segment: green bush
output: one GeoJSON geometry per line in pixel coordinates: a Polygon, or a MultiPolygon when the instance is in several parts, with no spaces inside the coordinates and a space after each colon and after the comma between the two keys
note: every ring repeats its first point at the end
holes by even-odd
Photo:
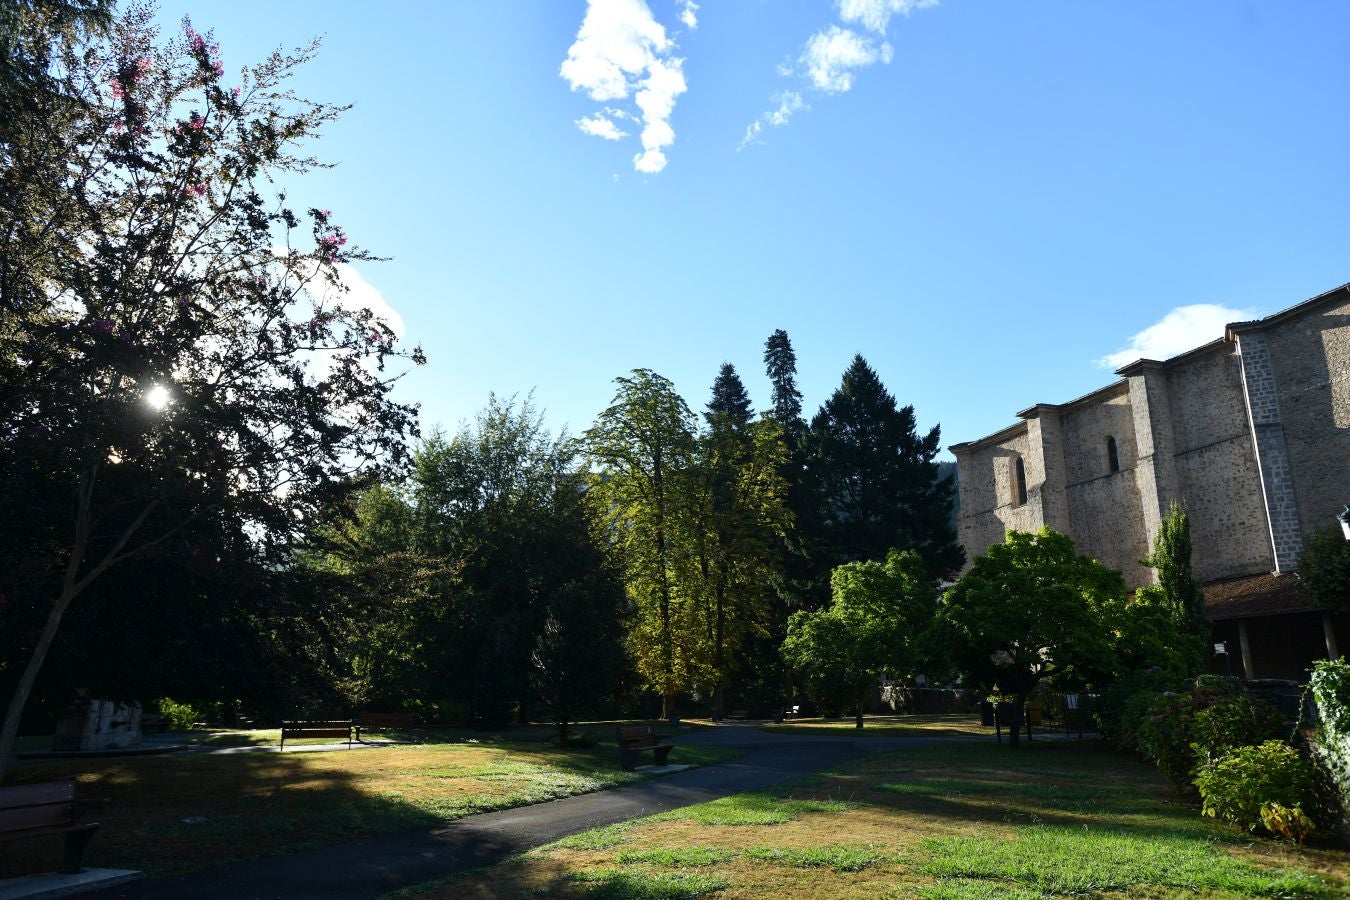
{"type": "Polygon", "coordinates": [[[1169,693],[1156,696],[1137,729],[1139,752],[1154,764],[1180,791],[1189,791],[1196,763],[1193,730],[1197,715],[1223,701],[1238,698],[1241,689],[1238,680],[1212,676],[1199,676],[1192,690],[1182,693],[1169,693]]]}
{"type": "Polygon", "coordinates": [[[1322,723],[1310,740],[1312,756],[1319,778],[1320,820],[1344,844],[1350,847],[1350,664],[1342,660],[1323,660],[1315,664],[1309,684],[1322,723]]]}
{"type": "Polygon", "coordinates": [[[205,720],[204,711],[187,703],[179,703],[167,697],[157,701],[159,715],[167,721],[171,731],[190,731],[194,723],[205,720]]]}
{"type": "Polygon", "coordinates": [[[1095,716],[1100,738],[1120,750],[1131,753],[1139,753],[1138,730],[1154,697],[1167,690],[1178,687],[1180,682],[1169,673],[1157,667],[1128,674],[1114,681],[1103,691],[1095,716]]]}
{"type": "Polygon", "coordinates": [[[1314,799],[1314,780],[1312,767],[1291,747],[1280,741],[1268,741],[1257,746],[1237,747],[1215,762],[1201,767],[1194,782],[1201,795],[1203,813],[1252,831],[1263,827],[1262,808],[1275,803],[1289,811],[1311,809],[1314,799]]]}
{"type": "Polygon", "coordinates": [[[1199,764],[1215,761],[1233,748],[1258,744],[1280,737],[1283,729],[1283,719],[1279,710],[1267,701],[1242,696],[1222,699],[1214,705],[1197,713],[1190,727],[1192,747],[1199,764]]]}

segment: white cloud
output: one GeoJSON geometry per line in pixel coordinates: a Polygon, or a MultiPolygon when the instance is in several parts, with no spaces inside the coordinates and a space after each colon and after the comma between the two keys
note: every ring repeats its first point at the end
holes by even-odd
{"type": "Polygon", "coordinates": [[[589,117],[584,117],[574,122],[582,132],[608,140],[618,140],[629,135],[624,131],[602,112],[589,117]]]}
{"type": "Polygon", "coordinates": [[[696,14],[700,6],[692,0],[682,0],[679,15],[681,22],[692,31],[698,27],[698,22],[696,14]]]}
{"type": "Polygon", "coordinates": [[[347,290],[331,289],[321,295],[339,307],[353,311],[364,309],[368,310],[389,327],[396,337],[402,338],[405,332],[405,325],[400,315],[385,299],[379,290],[371,284],[351,265],[344,263],[335,263],[340,285],[347,290]]]}
{"type": "Polygon", "coordinates": [[[1134,335],[1126,347],[1097,359],[1095,364],[1104,368],[1116,369],[1140,359],[1164,360],[1214,340],[1222,336],[1227,323],[1249,320],[1257,316],[1254,310],[1232,308],[1217,304],[1195,304],[1174,308],[1158,322],[1134,335]]]}
{"type": "Polygon", "coordinates": [[[816,89],[828,93],[839,93],[851,90],[855,71],[880,61],[891,62],[892,52],[890,45],[884,42],[879,45],[872,39],[852,30],[832,25],[809,39],[800,61],[805,65],[808,76],[816,89]]]}
{"type": "Polygon", "coordinates": [[[675,134],[669,123],[676,97],[687,90],[682,71],[682,59],[654,60],[649,67],[649,75],[635,98],[636,105],[642,110],[644,127],[640,137],[644,151],[633,158],[636,171],[652,174],[662,171],[667,161],[662,150],[674,143],[675,134]]]}
{"type": "MultiPolygon", "coordinates": [[[[581,90],[598,102],[631,100],[641,113],[635,116],[619,108],[606,107],[603,112],[575,122],[583,132],[616,141],[628,135],[614,124],[614,119],[628,117],[641,122],[642,151],[634,156],[634,169],[646,173],[660,172],[668,162],[663,150],[674,143],[675,133],[670,123],[676,98],[688,89],[683,74],[683,59],[673,56],[675,46],[644,0],[590,0],[579,32],[559,70],[574,91],[581,90]]],[[[695,2],[684,2],[679,17],[691,29],[697,25],[695,2]]]]}
{"type": "MultiPolygon", "coordinates": [[[[894,56],[893,46],[885,39],[892,18],[897,15],[907,16],[914,10],[938,5],[938,0],[836,0],[835,6],[842,24],[830,24],[809,37],[794,65],[786,63],[777,66],[778,76],[804,81],[799,90],[829,95],[852,90],[858,71],[878,63],[889,64],[894,56]]],[[[767,126],[782,127],[796,111],[809,108],[798,91],[786,91],[772,97],[777,107],[769,109],[749,125],[738,149],[757,142],[767,126]],[[791,108],[784,107],[782,97],[797,96],[799,103],[791,108]]]]}
{"type": "Polygon", "coordinates": [[[889,25],[891,17],[896,14],[908,16],[911,10],[930,7],[938,5],[939,0],[838,0],[837,4],[841,21],[852,24],[859,24],[875,33],[884,35],[889,25]]]}
{"type": "Polygon", "coordinates": [[[778,104],[777,108],[769,110],[749,126],[737,150],[743,149],[749,144],[758,142],[760,136],[765,127],[781,127],[787,124],[795,113],[809,108],[799,92],[787,91],[774,98],[778,104]]]}

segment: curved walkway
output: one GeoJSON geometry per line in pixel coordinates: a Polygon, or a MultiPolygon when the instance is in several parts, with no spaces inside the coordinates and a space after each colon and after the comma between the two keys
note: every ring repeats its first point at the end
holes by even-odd
{"type": "Polygon", "coordinates": [[[371,836],[338,845],[283,856],[238,862],[211,870],[138,882],[89,895],[105,898],[192,898],[196,900],[269,900],[285,898],[330,898],[334,900],[365,900],[410,885],[499,862],[508,857],[577,832],[772,785],[871,753],[951,739],[866,737],[854,740],[837,735],[817,737],[765,733],[750,723],[712,727],[674,739],[674,743],[729,746],[744,750],[736,760],[651,779],[640,783],[524,807],[466,817],[437,830],[371,836]]]}

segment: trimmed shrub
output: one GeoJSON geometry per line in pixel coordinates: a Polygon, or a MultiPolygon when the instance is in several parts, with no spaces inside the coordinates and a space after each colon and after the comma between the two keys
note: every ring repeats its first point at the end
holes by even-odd
{"type": "Polygon", "coordinates": [[[1311,807],[1314,800],[1314,779],[1312,767],[1291,747],[1280,741],[1268,741],[1257,746],[1235,747],[1216,762],[1202,766],[1194,780],[1201,796],[1203,813],[1251,831],[1264,827],[1262,808],[1276,803],[1292,814],[1307,816],[1302,811],[1311,807]]]}
{"type": "Polygon", "coordinates": [[[1191,789],[1196,760],[1193,731],[1197,715],[1225,700],[1236,699],[1242,690],[1237,680],[1214,676],[1199,676],[1193,689],[1184,693],[1157,695],[1137,729],[1139,752],[1154,764],[1180,791],[1187,792],[1191,789]]]}
{"type": "Polygon", "coordinates": [[[1266,701],[1245,696],[1222,699],[1209,708],[1196,713],[1190,728],[1192,748],[1199,764],[1215,761],[1233,748],[1258,744],[1279,738],[1283,729],[1282,715],[1275,706],[1266,701]]]}

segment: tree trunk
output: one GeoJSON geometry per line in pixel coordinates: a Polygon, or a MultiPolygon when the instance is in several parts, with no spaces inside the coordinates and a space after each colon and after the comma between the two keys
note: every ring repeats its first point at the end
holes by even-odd
{"type": "Polygon", "coordinates": [[[9,702],[0,734],[0,784],[2,784],[17,736],[20,719],[37,677],[57,633],[64,614],[75,597],[105,570],[123,557],[119,556],[130,539],[145,522],[158,501],[152,501],[145,506],[96,565],[82,577],[78,574],[84,564],[90,537],[92,499],[98,471],[98,464],[85,466],[81,474],[73,539],[59,597],[54,602],[43,629],[9,702]]]}
{"type": "Polygon", "coordinates": [[[724,647],[725,625],[725,585],[719,582],[716,592],[716,611],[714,665],[714,676],[716,680],[716,685],[714,691],[714,719],[720,723],[725,715],[724,702],[724,647]]]}
{"type": "Polygon", "coordinates": [[[2,785],[8,762],[16,740],[20,719],[37,677],[56,634],[63,616],[75,594],[68,585],[53,605],[38,641],[25,667],[7,708],[0,738],[0,783],[2,785]]]}
{"type": "Polygon", "coordinates": [[[866,699],[868,693],[869,687],[864,687],[860,693],[857,706],[855,728],[860,729],[864,728],[864,719],[866,699]]]}
{"type": "Polygon", "coordinates": [[[1009,744],[1011,749],[1018,749],[1020,745],[1020,731],[1023,721],[1023,711],[1027,696],[1019,694],[1012,705],[1012,720],[1009,724],[1009,744]]]}

